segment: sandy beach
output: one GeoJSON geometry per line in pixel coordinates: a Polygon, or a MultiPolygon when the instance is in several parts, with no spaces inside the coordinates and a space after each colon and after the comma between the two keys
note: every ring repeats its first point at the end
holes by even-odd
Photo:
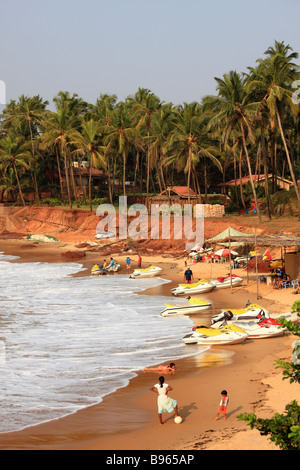
{"type": "MultiPolygon", "coordinates": [[[[274,367],[275,359],[290,359],[294,336],[287,332],[283,337],[255,340],[247,340],[244,344],[223,346],[219,349],[213,347],[205,354],[194,355],[176,362],[176,373],[165,377],[173,388],[170,396],[177,400],[183,421],[179,426],[173,422],[174,414],[163,414],[164,425],[160,427],[157,414],[156,396],[148,390],[158,381],[158,373],[141,371],[130,381],[129,385],[105,397],[100,404],[86,408],[71,415],[16,432],[0,434],[0,449],[15,449],[130,450],[279,450],[268,438],[260,436],[258,431],[249,429],[245,422],[237,420],[239,413],[254,412],[260,417],[269,418],[276,412],[283,412],[286,404],[295,399],[299,399],[299,386],[282,380],[282,372],[274,367]],[[230,400],[227,420],[214,421],[223,388],[228,390],[230,400]]],[[[234,272],[244,278],[243,286],[227,289],[207,295],[223,308],[241,308],[249,300],[267,308],[272,313],[289,311],[296,298],[289,289],[277,291],[266,285],[260,285],[257,293],[256,276],[239,269],[234,272]]],[[[85,256],[71,261],[78,261],[87,269],[78,275],[88,275],[94,263],[104,259],[100,252],[87,251],[87,248],[77,248],[75,243],[35,244],[23,239],[0,240],[0,251],[20,257],[16,262],[31,261],[62,262],[65,251],[80,252],[85,249],[85,256]]],[[[140,295],[170,295],[170,288],[182,282],[186,258],[157,255],[143,257],[143,267],[153,264],[163,267],[162,277],[172,282],[144,292],[140,295]]],[[[229,272],[229,264],[210,264],[202,262],[191,265],[195,278],[207,278],[220,276],[229,272]]],[[[125,273],[125,257],[129,253],[134,268],[137,262],[137,252],[131,252],[112,255],[121,263],[121,273],[125,273]]],[[[203,314],[191,316],[195,324],[210,322],[203,314]]]]}

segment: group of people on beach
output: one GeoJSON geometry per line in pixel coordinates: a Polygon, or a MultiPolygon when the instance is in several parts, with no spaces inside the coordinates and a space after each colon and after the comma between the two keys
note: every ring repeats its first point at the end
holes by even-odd
{"type": "MultiPolygon", "coordinates": [[[[174,421],[179,423],[182,421],[182,417],[179,415],[178,406],[177,400],[174,399],[168,396],[168,393],[173,390],[172,386],[165,382],[164,376],[160,376],[157,383],[149,390],[157,394],[157,402],[159,422],[161,426],[163,423],[162,414],[166,412],[170,413],[175,412],[175,419],[174,421]]],[[[229,401],[227,390],[221,390],[221,399],[218,407],[217,414],[215,420],[219,420],[221,415],[223,415],[224,419],[227,420],[227,408],[229,401]]],[[[173,362],[167,365],[160,365],[156,367],[152,368],[146,368],[142,371],[150,371],[163,372],[167,374],[172,373],[174,374],[176,369],[175,364],[173,362]]]]}

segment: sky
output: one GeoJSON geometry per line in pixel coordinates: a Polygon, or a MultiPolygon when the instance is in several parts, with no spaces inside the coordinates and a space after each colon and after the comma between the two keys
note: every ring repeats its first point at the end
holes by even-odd
{"type": "Polygon", "coordinates": [[[136,93],[139,87],[149,89],[165,102],[171,102],[176,105],[200,100],[206,95],[215,93],[216,87],[215,77],[220,77],[232,70],[246,72],[248,66],[254,66],[257,59],[262,58],[267,48],[273,45],[275,40],[284,42],[300,53],[300,0],[250,0],[216,0],[212,1],[194,0],[12,0],[0,0],[0,78],[6,85],[6,103],[11,99],[17,100],[21,94],[28,96],[39,95],[53,106],[53,97],[60,91],[75,93],[90,103],[95,103],[101,93],[116,94],[119,101],[136,93]]]}

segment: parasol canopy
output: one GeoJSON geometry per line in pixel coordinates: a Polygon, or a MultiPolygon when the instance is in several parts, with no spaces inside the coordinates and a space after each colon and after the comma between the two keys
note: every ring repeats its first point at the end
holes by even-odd
{"type": "Polygon", "coordinates": [[[222,249],[221,249],[215,252],[215,255],[223,257],[226,257],[230,255],[230,254],[236,256],[238,255],[238,253],[232,250],[230,250],[226,248],[222,249]]]}

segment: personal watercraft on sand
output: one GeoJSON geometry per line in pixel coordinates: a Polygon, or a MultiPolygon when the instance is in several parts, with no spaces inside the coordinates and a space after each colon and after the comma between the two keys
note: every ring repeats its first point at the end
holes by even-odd
{"type": "Polygon", "coordinates": [[[194,327],[192,333],[185,336],[182,341],[186,344],[200,344],[215,345],[238,344],[243,342],[248,338],[248,334],[236,325],[227,325],[221,328],[209,328],[204,326],[194,327]]]}
{"type": "Polygon", "coordinates": [[[175,288],[171,289],[172,294],[175,295],[189,295],[193,294],[209,292],[213,290],[214,289],[214,285],[210,282],[208,280],[202,279],[197,282],[192,284],[179,284],[179,286],[175,288]]]}
{"type": "Polygon", "coordinates": [[[239,286],[243,281],[243,279],[235,275],[229,276],[231,275],[224,277],[219,277],[215,279],[210,279],[210,282],[214,285],[215,289],[221,289],[239,286]]]}
{"type": "Polygon", "coordinates": [[[150,267],[143,269],[135,269],[132,274],[129,275],[129,278],[136,279],[136,278],[153,277],[158,275],[161,274],[162,270],[162,268],[155,266],[150,266],[150,267]]]}
{"type": "Polygon", "coordinates": [[[246,308],[239,309],[235,309],[223,310],[220,314],[212,316],[211,320],[212,324],[225,320],[233,322],[240,320],[242,321],[255,320],[259,321],[262,317],[266,318],[270,318],[269,311],[265,309],[259,305],[255,304],[247,304],[246,308]],[[229,315],[226,316],[227,312],[229,315]]]}
{"type": "Polygon", "coordinates": [[[180,315],[191,314],[198,313],[209,308],[212,304],[206,300],[194,297],[195,298],[187,298],[188,303],[175,305],[165,303],[165,309],[161,312],[161,316],[167,317],[165,316],[180,315]]]}

